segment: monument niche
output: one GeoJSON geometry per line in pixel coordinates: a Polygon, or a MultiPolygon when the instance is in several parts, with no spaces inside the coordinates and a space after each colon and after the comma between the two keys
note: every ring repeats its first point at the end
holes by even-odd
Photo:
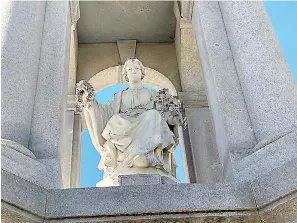
{"type": "Polygon", "coordinates": [[[110,102],[104,105],[98,103],[95,99],[95,95],[93,87],[87,81],[83,80],[77,84],[76,93],[76,97],[77,107],[82,110],[91,138],[93,145],[101,155],[101,159],[98,168],[104,171],[103,180],[98,183],[97,186],[114,186],[119,185],[118,181],[119,175],[150,174],[157,174],[171,178],[171,180],[178,182],[176,178],[176,164],[173,153],[178,143],[177,127],[181,125],[185,126],[186,122],[181,113],[182,106],[180,101],[175,97],[169,94],[167,89],[163,89],[158,92],[144,88],[142,84],[142,80],[145,76],[145,69],[141,62],[137,59],[128,59],[123,66],[122,73],[123,77],[129,84],[128,88],[115,94],[110,102]]]}

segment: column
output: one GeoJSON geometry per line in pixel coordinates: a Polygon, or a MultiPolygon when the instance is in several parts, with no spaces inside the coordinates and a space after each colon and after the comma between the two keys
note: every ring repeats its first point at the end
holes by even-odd
{"type": "Polygon", "coordinates": [[[205,82],[209,107],[211,111],[214,125],[217,146],[224,171],[224,176],[230,176],[232,171],[231,162],[239,160],[251,154],[256,141],[251,122],[237,73],[224,24],[218,2],[205,2],[195,1],[193,10],[192,21],[205,82]]]}
{"type": "Polygon", "coordinates": [[[34,106],[29,144],[29,149],[34,153],[38,160],[50,168],[52,173],[55,177],[55,184],[60,187],[62,183],[61,180],[61,171],[60,160],[63,155],[63,138],[66,133],[66,114],[68,86],[69,60],[70,38],[71,25],[69,5],[69,1],[47,1],[46,6],[46,11],[44,23],[44,30],[41,51],[38,78],[34,106]]]}
{"type": "Polygon", "coordinates": [[[71,174],[70,187],[73,188],[79,188],[80,186],[80,178],[81,158],[81,143],[82,133],[81,114],[77,113],[75,113],[74,118],[73,136],[72,147],[72,155],[71,170],[71,174]]]}
{"type": "Polygon", "coordinates": [[[69,5],[68,1],[59,2],[43,1],[37,2],[7,1],[3,4],[5,8],[3,16],[4,20],[2,32],[2,79],[2,132],[3,162],[2,169],[27,180],[48,188],[58,188],[61,175],[59,158],[61,147],[61,137],[64,133],[63,128],[67,94],[64,93],[67,88],[69,53],[70,22],[69,5]]]}
{"type": "Polygon", "coordinates": [[[2,87],[1,116],[2,138],[13,141],[16,147],[18,143],[25,148],[28,148],[32,116],[33,114],[34,99],[36,92],[36,88],[38,73],[40,53],[43,34],[43,30],[46,2],[42,1],[32,1],[28,2],[22,1],[4,1],[2,7],[3,12],[2,16],[1,43],[1,55],[2,87]]]}
{"type": "Polygon", "coordinates": [[[284,56],[278,42],[271,23],[262,2],[245,2],[240,1],[236,2],[219,2],[233,56],[239,79],[245,99],[254,132],[258,142],[262,141],[266,141],[275,136],[281,136],[287,134],[293,127],[297,125],[297,90],[284,56]]]}
{"type": "Polygon", "coordinates": [[[279,45],[271,23],[262,2],[221,2],[219,3],[228,37],[229,42],[238,77],[257,142],[256,146],[251,150],[252,154],[239,162],[234,166],[235,178],[241,181],[251,180],[261,175],[266,174],[278,168],[283,168],[290,163],[296,162],[297,158],[296,147],[297,149],[297,90],[284,56],[279,45]]]}

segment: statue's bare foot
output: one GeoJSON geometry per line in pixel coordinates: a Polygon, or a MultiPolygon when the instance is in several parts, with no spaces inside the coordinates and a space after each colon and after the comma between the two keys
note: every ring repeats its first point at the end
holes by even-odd
{"type": "Polygon", "coordinates": [[[133,165],[136,167],[145,168],[149,167],[149,163],[146,156],[144,155],[136,155],[133,160],[133,165]]]}

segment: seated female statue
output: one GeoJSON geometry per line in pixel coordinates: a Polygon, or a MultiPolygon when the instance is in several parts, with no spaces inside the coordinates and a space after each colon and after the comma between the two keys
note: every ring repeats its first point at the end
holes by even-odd
{"type": "Polygon", "coordinates": [[[176,138],[170,127],[179,124],[180,116],[174,109],[164,109],[164,105],[159,102],[164,99],[163,95],[155,91],[144,88],[142,84],[142,80],[145,76],[145,69],[141,62],[137,59],[129,59],[124,63],[122,75],[129,84],[128,88],[119,92],[114,95],[112,100],[107,104],[103,105],[94,100],[94,94],[91,86],[85,81],[78,82],[77,93],[78,104],[82,107],[87,126],[93,143],[95,147],[102,157],[98,168],[104,170],[104,177],[110,176],[111,174],[119,172],[122,168],[147,168],[151,167],[161,169],[170,175],[175,175],[175,162],[173,156],[173,152],[176,146],[176,138]]]}

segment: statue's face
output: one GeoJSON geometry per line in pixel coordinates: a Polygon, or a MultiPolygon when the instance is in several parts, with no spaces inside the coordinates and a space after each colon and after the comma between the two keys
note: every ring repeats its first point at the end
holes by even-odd
{"type": "Polygon", "coordinates": [[[141,80],[142,73],[140,65],[136,62],[131,61],[133,62],[128,63],[127,68],[127,76],[129,80],[129,83],[136,84],[142,81],[141,80]]]}

